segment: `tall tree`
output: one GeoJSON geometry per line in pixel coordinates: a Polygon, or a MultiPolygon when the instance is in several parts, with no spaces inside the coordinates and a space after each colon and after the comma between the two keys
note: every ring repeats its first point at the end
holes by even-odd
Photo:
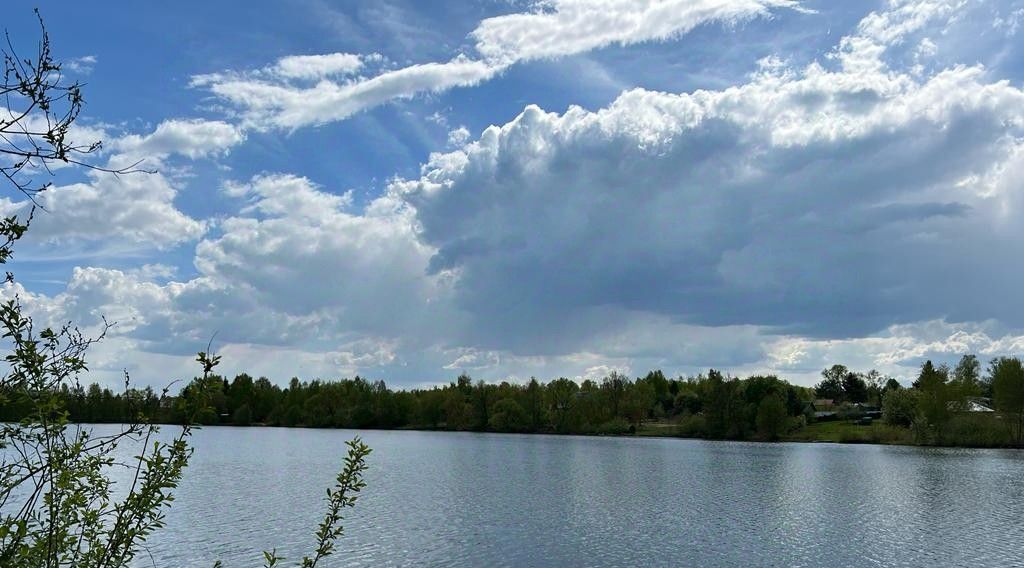
{"type": "Polygon", "coordinates": [[[785,433],[789,419],[786,410],[786,403],[778,394],[773,394],[763,398],[757,408],[756,423],[758,434],[763,438],[770,441],[777,440],[781,435],[785,433]]]}
{"type": "Polygon", "coordinates": [[[844,398],[849,402],[862,403],[867,401],[869,393],[867,384],[863,377],[858,373],[852,372],[848,372],[843,376],[842,383],[844,398]]]}
{"type": "Polygon", "coordinates": [[[739,398],[738,387],[738,381],[732,379],[726,380],[720,372],[711,369],[705,382],[705,401],[703,408],[708,435],[713,438],[741,438],[746,434],[747,420],[744,415],[744,401],[739,398]]]}
{"type": "Polygon", "coordinates": [[[1002,357],[993,360],[988,368],[993,391],[993,398],[997,409],[1005,414],[1007,424],[1015,444],[1020,445],[1024,442],[1024,366],[1019,358],[1013,357],[1002,357]]]}
{"type": "Polygon", "coordinates": [[[556,432],[570,432],[578,425],[575,419],[574,405],[580,388],[575,382],[565,378],[560,378],[549,383],[545,390],[547,406],[556,432]]]}
{"type": "Polygon", "coordinates": [[[918,393],[917,401],[920,421],[924,431],[936,441],[942,441],[946,426],[952,415],[950,404],[952,398],[948,383],[948,370],[945,366],[935,367],[929,359],[922,366],[918,378],[914,383],[918,393]]]}
{"type": "Polygon", "coordinates": [[[821,371],[822,381],[815,386],[815,394],[818,398],[831,399],[839,401],[844,399],[843,381],[849,372],[846,366],[837,364],[821,371]]]}
{"type": "Polygon", "coordinates": [[[982,391],[981,378],[981,366],[977,357],[972,354],[965,354],[959,361],[953,371],[952,383],[957,393],[958,397],[966,398],[980,395],[982,391]]]}
{"type": "Polygon", "coordinates": [[[610,375],[604,378],[602,385],[602,390],[609,401],[613,419],[620,416],[620,406],[623,400],[627,384],[629,381],[628,377],[617,372],[613,371],[610,375]]]}

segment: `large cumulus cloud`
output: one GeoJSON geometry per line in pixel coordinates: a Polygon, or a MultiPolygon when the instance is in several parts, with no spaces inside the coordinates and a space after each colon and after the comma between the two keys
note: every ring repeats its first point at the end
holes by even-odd
{"type": "MultiPolygon", "coordinates": [[[[732,88],[676,93],[631,89],[600,110],[573,107],[559,114],[531,105],[513,118],[430,158],[417,177],[390,180],[383,195],[366,202],[296,174],[263,174],[225,187],[237,210],[195,231],[194,275],[180,280],[159,270],[80,268],[63,293],[48,297],[22,291],[41,315],[95,321],[101,313],[127,323],[117,333],[157,362],[203,347],[214,329],[235,369],[284,377],[368,373],[408,384],[437,381],[463,369],[483,378],[593,376],[609,370],[689,372],[711,365],[743,372],[775,371],[808,384],[822,366],[838,361],[900,374],[910,371],[924,357],[953,358],[965,349],[992,356],[1021,349],[1023,307],[1014,284],[1021,279],[1021,178],[1024,173],[1024,91],[982,64],[961,65],[947,46],[956,43],[965,8],[962,2],[899,0],[868,16],[824,58],[797,68],[782,58],[766,58],[752,75],[732,88]]],[[[175,123],[130,143],[153,150],[181,141],[184,129],[239,143],[244,137],[225,125],[175,123]]],[[[612,32],[596,47],[671,36],[612,32]]],[[[513,52],[521,43],[512,35],[493,40],[513,52]]],[[[535,14],[540,19],[564,17],[556,12],[535,14]]],[[[549,57],[540,51],[516,57],[549,57]]]]}
{"type": "Polygon", "coordinates": [[[185,173],[191,161],[222,156],[244,141],[244,134],[236,127],[221,121],[172,119],[161,122],[150,133],[143,135],[131,133],[114,137],[102,129],[76,128],[71,132],[78,144],[88,144],[105,140],[105,148],[91,156],[90,162],[99,168],[88,170],[84,180],[53,185],[33,200],[4,198],[0,199],[0,214],[27,217],[33,206],[46,212],[34,217],[31,230],[23,243],[33,247],[26,252],[33,256],[50,256],[53,252],[34,245],[57,244],[64,255],[75,256],[91,245],[107,254],[133,254],[149,249],[167,249],[199,238],[208,229],[208,223],[194,218],[180,210],[175,204],[184,183],[176,173],[185,173]],[[129,172],[116,175],[103,170],[129,172]]]}
{"type": "Polygon", "coordinates": [[[421,239],[437,249],[430,267],[457,273],[457,302],[477,318],[473,333],[491,345],[512,345],[525,350],[540,350],[569,325],[579,346],[617,321],[591,317],[596,311],[632,310],[659,314],[694,325],[754,324],[774,333],[843,337],[875,333],[891,325],[928,319],[1020,321],[1024,308],[1012,292],[1023,271],[1006,256],[1020,253],[1019,194],[1015,179],[1023,166],[1024,92],[1006,81],[993,81],[981,66],[953,66],[922,78],[886,65],[887,48],[914,40],[930,20],[951,14],[944,2],[909,9],[899,2],[892,12],[866,17],[856,34],[843,39],[830,61],[795,70],[778,61],[766,61],[747,84],[724,90],[677,94],[632,90],[596,113],[573,107],[561,115],[530,107],[507,125],[492,127],[460,151],[434,157],[419,179],[396,181],[392,190],[416,208],[421,239]]]}

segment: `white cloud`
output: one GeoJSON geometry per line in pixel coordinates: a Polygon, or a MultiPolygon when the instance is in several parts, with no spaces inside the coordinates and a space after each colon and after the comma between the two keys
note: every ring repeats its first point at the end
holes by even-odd
{"type": "MultiPolygon", "coordinates": [[[[469,334],[486,347],[507,346],[525,352],[582,347],[619,322],[593,310],[615,308],[659,314],[695,325],[753,324],[770,330],[829,336],[871,334],[895,323],[949,317],[956,322],[1000,318],[1009,323],[1024,317],[1024,308],[1005,301],[1023,270],[992,251],[1015,250],[1021,229],[1004,221],[1021,200],[1009,174],[1021,168],[1024,92],[1007,82],[988,82],[983,68],[958,66],[938,71],[923,81],[880,63],[888,42],[900,42],[930,21],[899,3],[897,15],[869,16],[857,31],[875,39],[869,48],[844,38],[839,51],[863,63],[869,55],[879,65],[840,65],[837,70],[815,63],[803,69],[767,66],[748,83],[724,90],[674,94],[632,90],[598,113],[572,108],[560,116],[531,106],[510,123],[490,128],[459,151],[434,156],[418,179],[396,181],[390,189],[416,209],[421,241],[437,250],[430,268],[457,274],[457,302],[475,321],[469,334]],[[936,283],[936,270],[954,257],[959,268],[936,283]]],[[[927,16],[940,22],[950,13],[928,5],[927,16]]]]}
{"type": "Polygon", "coordinates": [[[223,121],[212,121],[196,119],[174,119],[161,122],[152,133],[145,135],[130,134],[116,140],[109,144],[110,148],[120,153],[139,158],[163,158],[175,154],[194,159],[216,156],[226,154],[233,147],[243,142],[245,138],[244,133],[236,127],[223,121]]]}
{"type": "MultiPolygon", "coordinates": [[[[161,122],[150,134],[128,134],[114,138],[105,144],[102,152],[94,155],[98,164],[109,169],[155,170],[120,174],[87,169],[85,181],[52,186],[35,198],[44,211],[38,211],[24,242],[32,247],[31,255],[41,258],[53,258],[97,253],[96,246],[102,254],[134,254],[147,249],[165,249],[198,239],[209,227],[209,222],[195,219],[179,210],[174,204],[181,190],[181,181],[156,169],[175,170],[170,159],[182,157],[192,160],[222,156],[244,141],[245,136],[237,127],[221,121],[173,119],[161,122]],[[106,153],[106,162],[99,162],[106,153]]],[[[18,201],[3,197],[0,201],[0,214],[25,216],[34,204],[26,199],[18,201]]],[[[93,141],[111,137],[102,129],[85,127],[73,131],[74,139],[93,141]]]]}
{"type": "Polygon", "coordinates": [[[246,73],[232,72],[206,74],[193,77],[191,86],[209,89],[215,95],[239,109],[247,125],[258,128],[292,129],[343,120],[357,113],[397,99],[407,99],[420,94],[444,92],[453,88],[474,86],[501,73],[510,65],[526,60],[575,54],[615,43],[624,44],[673,38],[707,22],[733,23],[757,17],[766,17],[775,8],[800,8],[795,0],[660,0],[591,2],[579,0],[557,0],[536,5],[533,12],[486,19],[472,33],[478,58],[460,54],[449,61],[417,64],[394,70],[381,70],[374,76],[338,82],[329,79],[330,72],[352,73],[361,68],[366,59],[350,54],[330,54],[318,56],[292,56],[281,59],[275,66],[246,73]],[[308,85],[308,79],[321,79],[314,85],[308,85]]]}
{"type": "Polygon", "coordinates": [[[860,22],[855,33],[843,38],[835,55],[840,60],[847,71],[853,72],[862,71],[867,72],[880,70],[884,66],[882,55],[891,47],[903,44],[908,37],[938,20],[952,18],[967,4],[966,0],[889,0],[887,8],[871,13],[860,22]]]}
{"type": "MultiPolygon", "coordinates": [[[[946,48],[944,31],[957,16],[956,2],[900,2],[869,16],[825,60],[796,68],[772,57],[747,80],[730,88],[676,94],[634,89],[594,113],[575,106],[558,115],[530,105],[515,119],[472,138],[461,132],[451,140],[456,150],[432,156],[419,175],[391,181],[385,194],[360,208],[350,194],[321,188],[305,177],[271,174],[224,186],[239,208],[196,246],[194,262],[199,275],[180,283],[158,266],[132,271],[80,268],[62,294],[31,299],[41,312],[93,319],[103,312],[130,323],[122,334],[152,355],[182,357],[219,329],[224,352],[282,380],[294,373],[307,378],[367,372],[402,382],[438,380],[463,369],[481,377],[598,377],[612,370],[693,372],[710,365],[738,373],[775,371],[808,385],[831,362],[907,376],[923,357],[952,358],[967,350],[988,356],[1024,349],[1024,305],[1014,300],[1024,269],[1012,260],[1022,252],[1020,177],[1024,171],[1024,91],[979,65],[944,65],[932,59],[946,48]]],[[[255,97],[247,111],[271,105],[260,117],[280,126],[323,120],[362,108],[345,94],[311,113],[297,102],[308,90],[261,82],[262,88],[281,88],[284,100],[255,97]]],[[[361,78],[349,84],[323,80],[309,90],[333,93],[365,83],[361,78]]],[[[439,79],[406,82],[399,73],[393,92],[410,92],[439,79]]],[[[362,103],[385,100],[377,85],[362,103]]],[[[629,38],[661,37],[646,27],[629,38]]]]}
{"type": "Polygon", "coordinates": [[[442,367],[445,369],[461,372],[495,369],[501,362],[501,354],[495,351],[481,351],[472,348],[454,349],[455,358],[449,363],[442,367]]]}
{"type": "Polygon", "coordinates": [[[301,79],[316,79],[336,75],[349,75],[359,71],[363,64],[362,58],[358,55],[346,53],[333,53],[327,54],[296,56],[287,56],[278,60],[274,70],[282,77],[301,79]]]}
{"type": "Polygon", "coordinates": [[[459,147],[464,145],[469,141],[471,134],[469,130],[463,125],[448,132],[447,141],[447,145],[450,147],[459,147]]]}
{"type": "Polygon", "coordinates": [[[443,91],[455,87],[471,86],[490,78],[501,70],[460,55],[447,63],[426,63],[383,72],[371,78],[342,83],[333,82],[325,79],[309,87],[278,81],[268,81],[243,75],[216,75],[193,78],[193,86],[208,87],[213,93],[243,110],[242,116],[248,125],[258,128],[268,126],[287,129],[327,123],[347,118],[354,114],[396,99],[410,98],[422,93],[443,91]]]}
{"type": "Polygon", "coordinates": [[[758,17],[769,17],[773,9],[801,7],[798,1],[786,0],[644,0],[634,1],[612,0],[556,0],[537,4],[532,12],[513,14],[485,19],[470,35],[476,42],[476,49],[485,59],[501,66],[525,60],[560,57],[584,52],[614,44],[626,45],[640,42],[669,40],[688,32],[697,26],[711,22],[733,23],[758,17]]]}
{"type": "Polygon", "coordinates": [[[94,55],[87,55],[79,57],[71,58],[61,63],[61,69],[84,75],[90,74],[98,61],[98,58],[94,55]]]}
{"type": "Polygon", "coordinates": [[[264,305],[295,316],[324,311],[343,320],[347,330],[384,334],[428,323],[424,319],[443,292],[440,286],[441,276],[424,276],[431,251],[417,240],[409,209],[386,198],[379,199],[362,214],[349,211],[350,199],[325,192],[306,179],[293,176],[277,175],[256,177],[249,185],[250,204],[245,208],[252,216],[231,217],[221,222],[221,235],[198,243],[195,264],[202,274],[216,281],[242,288],[264,305]]]}
{"type": "Polygon", "coordinates": [[[628,365],[614,365],[602,364],[586,368],[583,373],[573,378],[581,382],[589,380],[599,382],[604,378],[614,373],[622,374],[628,376],[631,370],[628,365]]]}
{"type": "MultiPolygon", "coordinates": [[[[148,248],[163,249],[196,239],[206,231],[206,222],[194,219],[178,210],[173,203],[179,191],[173,182],[162,174],[132,173],[117,176],[103,172],[89,172],[87,182],[55,186],[35,197],[45,211],[37,212],[24,244],[37,246],[32,256],[46,257],[54,255],[73,254],[82,241],[101,242],[110,254],[124,254],[148,248]],[[60,245],[55,248],[42,245],[60,245]]],[[[26,216],[32,203],[26,200],[16,202],[4,197],[0,202],[0,214],[26,216]]]]}
{"type": "Polygon", "coordinates": [[[1015,36],[1020,27],[1021,20],[1024,20],[1024,8],[1019,8],[1014,10],[1005,16],[998,16],[993,19],[992,24],[992,28],[1005,30],[1006,36],[1011,37],[1015,36]]]}
{"type": "Polygon", "coordinates": [[[1020,354],[1024,349],[1024,334],[1005,332],[1005,327],[993,321],[955,324],[940,320],[934,320],[893,326],[873,336],[841,339],[812,339],[797,337],[784,337],[767,342],[766,368],[783,376],[794,377],[806,384],[818,381],[820,370],[838,362],[860,371],[875,369],[906,381],[914,380],[921,362],[927,359],[952,364],[964,354],[971,353],[976,355],[984,362],[988,359],[1009,354],[1020,354]]]}

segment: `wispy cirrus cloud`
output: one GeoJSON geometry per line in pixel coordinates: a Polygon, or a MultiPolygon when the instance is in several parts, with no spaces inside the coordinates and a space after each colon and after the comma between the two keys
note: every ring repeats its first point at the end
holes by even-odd
{"type": "Polygon", "coordinates": [[[802,9],[800,3],[794,0],[645,0],[633,1],[611,0],[558,0],[554,2],[540,4],[531,12],[513,14],[484,19],[470,35],[475,41],[475,49],[485,60],[500,64],[512,64],[523,61],[561,57],[585,52],[615,44],[627,45],[649,41],[669,40],[689,32],[698,26],[713,22],[732,24],[759,17],[770,17],[774,9],[802,9]]]}
{"type": "Polygon", "coordinates": [[[395,69],[378,68],[366,76],[352,76],[341,81],[331,75],[349,75],[366,69],[366,61],[382,61],[378,56],[361,56],[345,53],[284,57],[272,66],[251,71],[232,71],[193,76],[191,86],[208,90],[235,109],[249,127],[291,129],[334,122],[394,100],[477,85],[501,73],[511,65],[530,60],[564,57],[611,45],[667,40],[686,33],[700,25],[713,22],[731,24],[760,17],[770,17],[775,9],[801,9],[797,0],[644,0],[636,2],[612,1],[557,0],[538,4],[529,12],[484,19],[470,35],[474,43],[470,54],[460,54],[446,62],[421,63],[395,69]]]}

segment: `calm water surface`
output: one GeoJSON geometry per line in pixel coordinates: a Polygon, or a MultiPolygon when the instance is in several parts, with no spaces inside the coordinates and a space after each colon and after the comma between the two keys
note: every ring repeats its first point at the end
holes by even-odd
{"type": "MultiPolygon", "coordinates": [[[[677,440],[412,432],[363,432],[364,440],[374,448],[366,491],[329,566],[853,566],[1024,565],[1024,453],[1016,451],[929,449],[821,444],[760,444],[677,440]]],[[[196,451],[164,530],[153,538],[140,566],[209,566],[218,558],[228,566],[259,566],[263,547],[293,558],[313,548],[313,532],[323,510],[324,490],[333,481],[352,431],[257,428],[206,428],[193,437],[196,451]]]]}

